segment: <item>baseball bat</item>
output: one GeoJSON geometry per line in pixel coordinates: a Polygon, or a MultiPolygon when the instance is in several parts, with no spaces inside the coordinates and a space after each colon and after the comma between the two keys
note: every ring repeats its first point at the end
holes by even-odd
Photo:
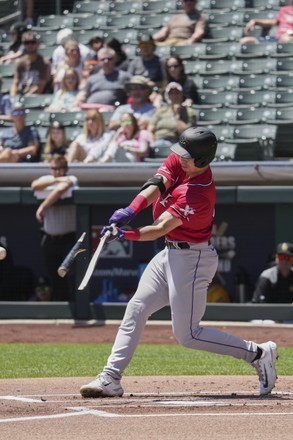
{"type": "Polygon", "coordinates": [[[58,275],[61,277],[65,277],[65,276],[68,272],[74,260],[78,253],[85,251],[85,250],[82,246],[84,238],[86,233],[84,232],[80,237],[78,240],[67,255],[59,267],[57,271],[58,275]]]}
{"type": "MultiPolygon", "coordinates": [[[[99,244],[94,253],[88,267],[84,276],[78,288],[78,290],[83,290],[87,285],[92,275],[100,255],[106,240],[111,234],[111,232],[107,231],[103,237],[100,240],[99,244]]],[[[113,226],[115,225],[110,225],[113,226]]]]}

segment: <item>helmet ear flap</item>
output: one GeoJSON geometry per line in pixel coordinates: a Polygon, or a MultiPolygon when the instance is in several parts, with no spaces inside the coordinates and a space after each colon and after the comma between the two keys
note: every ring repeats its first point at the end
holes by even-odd
{"type": "Polygon", "coordinates": [[[200,158],[194,159],[194,163],[197,168],[202,168],[209,164],[209,159],[207,157],[204,157],[200,158]]]}

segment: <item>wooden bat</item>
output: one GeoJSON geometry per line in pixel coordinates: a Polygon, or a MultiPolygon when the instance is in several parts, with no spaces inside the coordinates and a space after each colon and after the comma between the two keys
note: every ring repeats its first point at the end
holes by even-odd
{"type": "Polygon", "coordinates": [[[67,255],[59,267],[57,271],[58,275],[63,278],[68,272],[77,254],[81,253],[82,252],[86,250],[82,247],[82,245],[83,241],[86,234],[85,231],[80,237],[78,240],[67,255]]]}
{"type": "Polygon", "coordinates": [[[102,250],[105,242],[107,238],[111,235],[111,231],[107,231],[103,237],[100,240],[99,244],[94,253],[88,267],[84,276],[78,288],[78,290],[83,290],[87,285],[92,275],[102,250]]]}

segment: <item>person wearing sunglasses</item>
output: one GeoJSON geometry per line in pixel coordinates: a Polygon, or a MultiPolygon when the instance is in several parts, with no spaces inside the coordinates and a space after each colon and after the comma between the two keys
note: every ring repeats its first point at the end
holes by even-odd
{"type": "Polygon", "coordinates": [[[252,299],[252,303],[293,303],[293,244],[286,242],[282,242],[277,245],[275,260],[275,264],[271,267],[263,271],[258,278],[252,299]]]}
{"type": "Polygon", "coordinates": [[[116,106],[126,103],[127,97],[125,89],[125,83],[130,79],[130,75],[126,72],[116,67],[116,58],[115,51],[111,48],[103,48],[98,51],[98,58],[101,67],[98,72],[89,76],[86,82],[83,90],[81,90],[77,97],[76,104],[80,106],[84,104],[96,104],[100,106],[116,106]]]}
{"type": "Polygon", "coordinates": [[[129,98],[129,102],[126,104],[118,106],[115,110],[109,122],[109,129],[113,130],[117,130],[120,126],[121,116],[125,113],[133,113],[138,122],[140,129],[146,128],[151,117],[154,113],[156,109],[154,105],[150,101],[150,96],[152,93],[152,87],[149,80],[143,76],[139,75],[134,75],[130,80],[126,82],[125,89],[129,98]]]}
{"type": "Polygon", "coordinates": [[[22,41],[26,53],[16,61],[15,66],[14,75],[10,91],[10,96],[15,96],[19,94],[40,94],[46,92],[46,86],[50,87],[51,72],[51,62],[38,53],[39,44],[38,42],[36,32],[29,31],[22,34],[22,41]]]}
{"type": "Polygon", "coordinates": [[[36,212],[36,219],[41,225],[42,238],[41,239],[41,250],[50,285],[52,289],[51,296],[52,301],[69,301],[72,297],[73,292],[72,280],[67,277],[62,278],[57,274],[57,269],[76,241],[75,233],[76,229],[76,209],[75,205],[70,203],[66,204],[57,203],[60,199],[72,198],[72,190],[78,187],[78,181],[76,177],[72,175],[68,175],[68,163],[64,156],[53,156],[49,164],[52,173],[44,175],[34,180],[31,185],[34,195],[40,202],[36,212]]]}
{"type": "Polygon", "coordinates": [[[149,132],[145,129],[140,129],[137,120],[133,114],[134,113],[125,113],[121,115],[120,123],[120,127],[116,132],[109,145],[103,157],[99,161],[100,163],[113,162],[140,162],[149,155],[149,150],[151,139],[149,132]]]}
{"type": "Polygon", "coordinates": [[[157,44],[158,45],[168,45],[172,46],[181,45],[190,45],[199,42],[205,35],[207,33],[208,17],[196,9],[197,0],[182,0],[182,5],[183,9],[182,13],[174,14],[167,22],[153,37],[157,44]]]}
{"type": "Polygon", "coordinates": [[[26,111],[21,102],[16,102],[12,108],[10,117],[13,123],[14,124],[0,131],[0,163],[34,162],[38,162],[40,159],[40,137],[37,128],[33,126],[29,126],[25,125],[26,111]]]}

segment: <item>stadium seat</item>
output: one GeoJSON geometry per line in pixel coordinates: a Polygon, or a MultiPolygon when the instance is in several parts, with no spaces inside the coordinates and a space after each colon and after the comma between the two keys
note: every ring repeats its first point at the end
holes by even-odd
{"type": "Polygon", "coordinates": [[[279,91],[275,92],[275,101],[270,105],[276,108],[283,107],[289,107],[293,106],[293,91],[292,89],[288,89],[288,90],[281,91],[283,90],[277,90],[279,91]]]}
{"type": "Polygon", "coordinates": [[[94,36],[98,36],[102,38],[104,38],[105,34],[106,31],[95,29],[94,30],[90,29],[80,29],[79,31],[75,30],[74,34],[76,38],[79,43],[87,45],[92,37],[94,36]]]}
{"type": "Polygon", "coordinates": [[[237,109],[236,111],[236,115],[235,119],[231,123],[235,125],[255,124],[266,123],[270,120],[275,118],[276,110],[275,108],[259,107],[245,107],[247,108],[237,109]]]}
{"type": "Polygon", "coordinates": [[[75,17],[73,21],[73,24],[74,28],[80,28],[86,30],[107,28],[107,22],[108,18],[107,15],[94,15],[86,17],[85,17],[81,15],[80,17],[75,17]]]}
{"type": "Polygon", "coordinates": [[[231,122],[232,121],[236,120],[237,113],[237,109],[215,108],[209,108],[207,109],[199,109],[197,117],[197,121],[199,125],[214,125],[227,124],[231,122]]]}
{"type": "Polygon", "coordinates": [[[146,14],[148,15],[143,15],[139,16],[141,17],[139,22],[135,27],[136,29],[143,30],[158,29],[162,27],[169,20],[170,16],[170,14],[158,14],[156,15],[152,14],[146,14]]]}
{"type": "Polygon", "coordinates": [[[276,51],[269,56],[279,57],[277,58],[285,57],[289,57],[293,55],[293,42],[290,42],[286,43],[276,43],[276,51]]]}
{"type": "Polygon", "coordinates": [[[266,43],[264,42],[260,44],[254,44],[250,43],[246,44],[239,44],[238,49],[235,53],[236,58],[242,58],[240,59],[249,58],[261,58],[271,56],[277,52],[277,43],[272,42],[270,43],[266,43]]]}
{"type": "Polygon", "coordinates": [[[178,13],[178,9],[180,9],[183,7],[179,4],[182,3],[175,0],[157,0],[155,1],[151,0],[142,3],[143,5],[143,12],[146,13],[164,14],[165,13],[178,13]]]}
{"type": "Polygon", "coordinates": [[[171,55],[180,57],[183,60],[196,59],[201,57],[201,55],[205,54],[206,50],[206,45],[203,43],[199,43],[195,45],[189,45],[171,46],[171,55]]]}
{"type": "MultiPolygon", "coordinates": [[[[267,123],[269,124],[278,125],[293,125],[293,106],[290,107],[280,108],[276,110],[273,116],[275,116],[267,119],[267,123]]],[[[292,145],[292,135],[290,141],[292,145]]]]}
{"type": "Polygon", "coordinates": [[[210,5],[210,9],[216,9],[230,11],[236,11],[242,8],[246,8],[246,0],[211,0],[210,5]]]}
{"type": "Polygon", "coordinates": [[[253,74],[258,75],[256,74],[272,73],[276,71],[277,71],[280,60],[268,57],[266,58],[254,59],[254,58],[243,60],[242,69],[241,74],[253,74]]]}
{"type": "Polygon", "coordinates": [[[271,69],[271,73],[276,73],[285,72],[292,73],[293,69],[293,59],[291,58],[286,58],[282,59],[278,59],[275,66],[275,69],[271,69]]]}
{"type": "Polygon", "coordinates": [[[84,121],[85,115],[85,111],[80,110],[82,111],[74,112],[58,112],[50,113],[49,115],[50,122],[57,121],[61,123],[65,126],[73,126],[82,125],[84,121]]]}
{"type": "Polygon", "coordinates": [[[38,26],[43,27],[43,26],[49,28],[57,30],[63,28],[68,27],[72,27],[73,25],[74,18],[73,16],[65,15],[41,15],[38,17],[37,24],[38,26]]]}
{"type": "Polygon", "coordinates": [[[23,95],[20,99],[26,109],[43,109],[51,104],[52,101],[54,96],[53,94],[35,94],[33,95],[23,95]]]}
{"type": "Polygon", "coordinates": [[[37,109],[28,109],[26,113],[26,125],[42,126],[46,127],[50,125],[50,113],[42,111],[43,110],[37,109]]]}
{"type": "Polygon", "coordinates": [[[243,90],[247,89],[248,90],[261,90],[270,89],[274,90],[276,86],[277,82],[277,77],[272,75],[266,74],[260,74],[258,75],[243,75],[239,76],[239,83],[238,85],[239,89],[243,90]]]}
{"type": "Polygon", "coordinates": [[[13,77],[14,75],[15,66],[14,63],[10,63],[12,64],[0,64],[0,74],[4,79],[4,77],[6,78],[13,77]]]}
{"type": "Polygon", "coordinates": [[[209,30],[208,35],[205,36],[201,41],[204,43],[209,43],[211,44],[216,43],[220,43],[232,41],[239,42],[240,39],[243,35],[243,27],[241,26],[229,26],[227,27],[211,27],[209,30]]]}
{"type": "Polygon", "coordinates": [[[79,0],[74,2],[73,9],[73,13],[82,13],[103,14],[107,14],[110,10],[110,2],[106,1],[90,1],[84,0],[86,1],[79,1],[79,0]]]}
{"type": "MultiPolygon", "coordinates": [[[[122,2],[118,2],[116,1],[110,2],[109,7],[109,11],[114,14],[127,14],[125,15],[134,14],[140,14],[143,12],[144,8],[144,3],[140,1],[132,2],[134,1],[125,0],[122,2]]],[[[153,3],[158,3],[157,1],[153,3]]]]}
{"type": "Polygon", "coordinates": [[[49,46],[56,46],[56,32],[54,31],[45,31],[43,32],[38,32],[37,35],[38,42],[41,44],[49,46]]]}
{"type": "Polygon", "coordinates": [[[134,29],[114,29],[112,30],[107,30],[103,32],[103,33],[104,38],[115,38],[124,44],[133,44],[137,45],[138,38],[139,34],[138,30],[134,29]]]}
{"type": "Polygon", "coordinates": [[[234,106],[233,104],[230,105],[236,108],[253,107],[259,107],[271,105],[274,105],[276,100],[276,92],[267,90],[251,90],[245,90],[237,92],[237,102],[234,106]]]}
{"type": "Polygon", "coordinates": [[[212,11],[209,14],[209,26],[213,27],[213,26],[217,27],[222,26],[229,26],[233,25],[240,26],[244,26],[245,22],[245,13],[241,11],[239,12],[229,11],[231,12],[225,12],[223,11],[216,13],[212,11]]]}
{"type": "Polygon", "coordinates": [[[201,59],[212,60],[230,59],[234,57],[236,53],[240,51],[240,43],[236,42],[225,42],[223,43],[216,43],[208,44],[206,45],[206,49],[204,53],[199,55],[200,60],[201,59]]]}
{"type": "Polygon", "coordinates": [[[239,78],[236,74],[235,76],[231,75],[217,75],[219,76],[214,76],[200,77],[201,81],[200,85],[195,81],[199,88],[210,90],[208,89],[220,91],[236,89],[239,85],[239,78]]]}
{"type": "Polygon", "coordinates": [[[293,89],[293,75],[290,73],[287,74],[278,76],[275,77],[276,82],[275,87],[279,90],[285,89],[285,90],[289,89],[293,89]]]}
{"type": "Polygon", "coordinates": [[[195,103],[194,108],[201,108],[199,109],[208,108],[213,108],[228,107],[232,105],[237,103],[237,92],[219,91],[214,90],[212,91],[204,91],[203,93],[199,93],[200,104],[196,104],[195,103]]]}

